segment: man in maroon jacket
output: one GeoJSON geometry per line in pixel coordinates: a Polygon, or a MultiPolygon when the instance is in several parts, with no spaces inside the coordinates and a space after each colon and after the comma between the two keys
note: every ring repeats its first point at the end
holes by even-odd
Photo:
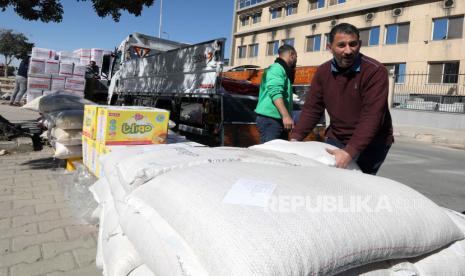
{"type": "Polygon", "coordinates": [[[392,134],[392,122],[388,107],[388,76],[387,71],[383,65],[375,60],[359,53],[361,43],[358,30],[355,26],[345,23],[334,26],[329,35],[329,42],[327,46],[333,55],[333,59],[321,65],[318,69],[312,81],[310,91],[307,97],[298,122],[291,135],[291,140],[303,140],[318,122],[326,109],[330,117],[330,124],[326,131],[326,142],[340,148],[336,150],[328,150],[329,153],[335,156],[337,168],[346,168],[351,160],[355,160],[364,173],[376,174],[384,160],[394,140],[392,134]]]}

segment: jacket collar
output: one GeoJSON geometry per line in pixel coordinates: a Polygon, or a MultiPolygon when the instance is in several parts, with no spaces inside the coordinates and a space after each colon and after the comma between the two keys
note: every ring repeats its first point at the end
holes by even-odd
{"type": "Polygon", "coordinates": [[[331,62],[331,71],[335,74],[340,74],[352,72],[360,72],[361,68],[361,59],[362,55],[360,54],[358,54],[353,65],[348,69],[343,69],[338,66],[336,60],[333,58],[331,62]]]}

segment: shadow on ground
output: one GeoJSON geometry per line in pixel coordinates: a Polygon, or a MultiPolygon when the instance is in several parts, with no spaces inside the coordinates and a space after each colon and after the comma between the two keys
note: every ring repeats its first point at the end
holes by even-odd
{"type": "Polygon", "coordinates": [[[49,158],[43,158],[27,161],[21,164],[23,166],[29,166],[29,168],[34,170],[55,169],[64,168],[64,160],[62,160],[56,159],[52,157],[47,157],[49,158]]]}

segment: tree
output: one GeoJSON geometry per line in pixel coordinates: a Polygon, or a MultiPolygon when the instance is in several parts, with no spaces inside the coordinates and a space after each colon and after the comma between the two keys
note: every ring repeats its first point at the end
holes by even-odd
{"type": "MultiPolygon", "coordinates": [[[[34,45],[33,43],[29,43],[27,38],[24,34],[20,33],[16,33],[11,30],[0,30],[0,54],[4,56],[5,62],[5,67],[8,67],[14,58],[20,59],[24,59],[32,49],[34,45]]],[[[7,75],[7,70],[5,70],[5,78],[7,75]]]]}
{"type": "MultiPolygon", "coordinates": [[[[12,7],[16,13],[24,19],[34,21],[39,20],[43,22],[61,22],[63,18],[63,7],[60,0],[0,0],[0,10],[5,11],[7,7],[12,7]]],[[[144,7],[144,6],[149,7],[154,4],[154,0],[76,0],[79,2],[92,1],[95,12],[101,17],[111,16],[114,21],[118,22],[122,11],[126,11],[139,17],[144,7]]]]}

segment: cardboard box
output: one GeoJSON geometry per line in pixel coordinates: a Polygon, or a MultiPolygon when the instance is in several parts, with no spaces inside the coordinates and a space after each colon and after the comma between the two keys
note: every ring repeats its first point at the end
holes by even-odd
{"type": "Polygon", "coordinates": [[[83,78],[85,77],[86,70],[86,66],[82,65],[75,64],[74,66],[73,75],[74,77],[78,77],[83,78]]]}
{"type": "Polygon", "coordinates": [[[89,158],[88,150],[89,152],[88,143],[88,139],[87,137],[83,135],[82,138],[82,157],[84,166],[89,169],[89,161],[88,156],[89,158]]]}
{"type": "Polygon", "coordinates": [[[51,77],[50,75],[42,74],[30,74],[29,76],[28,74],[27,89],[30,90],[50,90],[51,81],[51,77]]]}
{"type": "Polygon", "coordinates": [[[99,66],[100,69],[101,67],[103,62],[103,58],[104,50],[102,49],[92,48],[91,51],[91,60],[93,60],[95,61],[97,66],[99,66]]]}
{"type": "Polygon", "coordinates": [[[88,150],[89,158],[88,156],[90,170],[94,175],[98,177],[98,171],[99,171],[97,167],[98,163],[98,152],[97,147],[98,149],[98,145],[97,141],[90,139],[88,139],[89,151],[88,150]]]}
{"type": "Polygon", "coordinates": [[[73,75],[73,71],[74,65],[73,63],[61,62],[60,61],[59,74],[61,76],[67,76],[71,77],[73,75]]]}
{"type": "Polygon", "coordinates": [[[162,144],[166,143],[169,117],[169,113],[167,110],[143,107],[109,107],[98,109],[97,128],[97,141],[104,145],[133,145],[156,144],[162,144]]]}
{"type": "Polygon", "coordinates": [[[30,89],[32,90],[28,90],[27,93],[26,99],[27,103],[28,103],[37,98],[43,95],[43,91],[41,90],[36,90],[30,89]]]}
{"type": "Polygon", "coordinates": [[[98,143],[94,140],[90,139],[86,136],[82,136],[82,149],[83,163],[91,173],[97,176],[98,171],[97,167],[98,163],[98,143]]]}
{"type": "Polygon", "coordinates": [[[86,80],[83,78],[71,77],[67,77],[65,83],[65,90],[73,91],[77,91],[82,92],[85,90],[85,84],[86,80]]]}
{"type": "Polygon", "coordinates": [[[45,74],[58,75],[59,73],[59,61],[55,60],[46,60],[45,63],[45,74]]]}
{"type": "Polygon", "coordinates": [[[32,50],[31,58],[46,59],[55,59],[56,53],[54,50],[47,49],[43,48],[33,47],[32,50]]]}
{"type": "Polygon", "coordinates": [[[83,135],[91,139],[96,139],[97,127],[98,109],[100,108],[104,108],[107,106],[103,105],[85,105],[84,109],[83,126],[83,135]]]}
{"type": "Polygon", "coordinates": [[[66,78],[62,76],[52,76],[51,79],[51,91],[63,91],[65,87],[65,82],[66,78]]]}
{"type": "Polygon", "coordinates": [[[43,93],[44,96],[49,95],[55,93],[56,93],[56,91],[44,90],[43,93]]]}
{"type": "Polygon", "coordinates": [[[89,57],[81,57],[80,60],[79,64],[83,66],[86,66],[90,64],[91,58],[89,57]]]}
{"type": "Polygon", "coordinates": [[[70,94],[83,98],[85,97],[85,95],[83,91],[78,91],[66,90],[65,88],[65,92],[68,92],[70,94]]]}
{"type": "Polygon", "coordinates": [[[45,59],[43,59],[31,58],[30,61],[29,65],[28,74],[45,74],[45,59]]]}
{"type": "Polygon", "coordinates": [[[85,57],[89,57],[90,59],[91,55],[91,49],[86,49],[80,48],[82,49],[78,49],[72,52],[76,55],[75,56],[81,57],[79,58],[85,57]]]}
{"type": "Polygon", "coordinates": [[[66,59],[72,59],[76,57],[76,56],[73,52],[65,51],[60,51],[57,53],[59,60],[66,59]]]}

